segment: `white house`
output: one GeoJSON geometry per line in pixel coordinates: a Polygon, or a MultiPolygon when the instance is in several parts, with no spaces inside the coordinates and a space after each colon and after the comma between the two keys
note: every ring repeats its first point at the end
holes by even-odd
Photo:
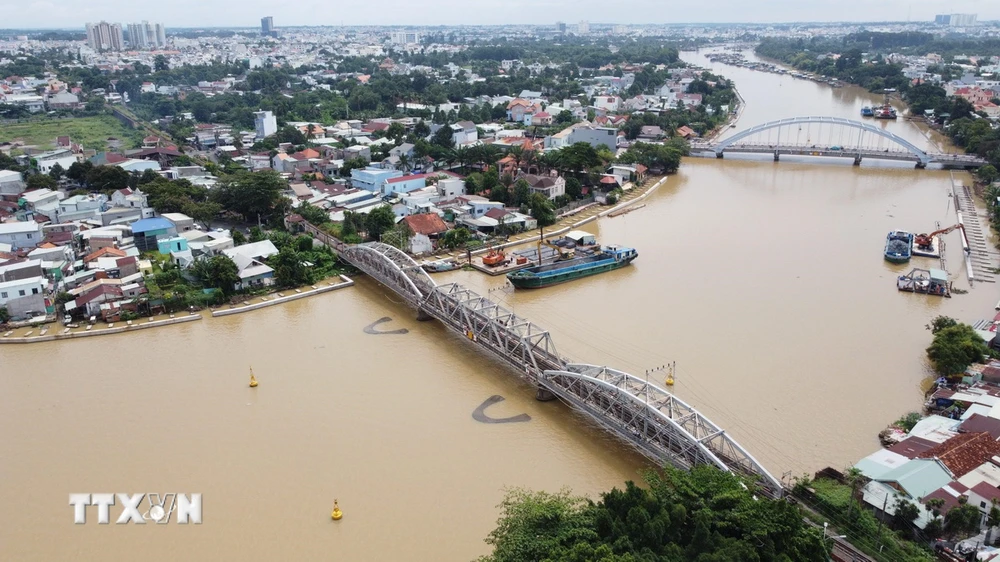
{"type": "Polygon", "coordinates": [[[467,144],[474,143],[478,140],[478,132],[475,123],[468,121],[460,121],[450,126],[453,133],[453,140],[455,145],[459,146],[467,144]]]}
{"type": "Polygon", "coordinates": [[[0,243],[11,245],[13,249],[26,248],[34,248],[40,243],[43,237],[41,225],[33,221],[17,222],[0,223],[0,243]]]}
{"type": "Polygon", "coordinates": [[[5,307],[13,320],[46,313],[44,294],[46,282],[44,277],[38,276],[24,279],[18,279],[0,283],[0,307],[5,307]]]}
{"type": "Polygon", "coordinates": [[[32,155],[32,158],[36,161],[39,172],[48,174],[54,166],[58,164],[64,170],[68,170],[71,165],[77,162],[77,157],[70,149],[61,149],[32,155]]]}
{"type": "Polygon", "coordinates": [[[140,189],[127,188],[113,192],[111,198],[112,207],[136,208],[140,209],[148,207],[147,199],[146,195],[140,189]]]}
{"type": "Polygon", "coordinates": [[[25,187],[21,173],[16,171],[8,170],[0,170],[0,196],[7,195],[17,195],[24,191],[25,187]]]}
{"type": "Polygon", "coordinates": [[[277,128],[276,119],[271,111],[258,111],[254,113],[255,120],[256,138],[261,139],[277,133],[277,128]]]}
{"type": "Polygon", "coordinates": [[[622,99],[618,96],[599,96],[595,98],[594,107],[610,112],[616,112],[620,110],[622,106],[622,99]]]}

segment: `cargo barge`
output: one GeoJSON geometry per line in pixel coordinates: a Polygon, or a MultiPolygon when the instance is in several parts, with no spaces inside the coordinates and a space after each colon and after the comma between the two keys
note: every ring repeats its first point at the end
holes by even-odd
{"type": "Polygon", "coordinates": [[[596,254],[553,263],[540,265],[513,272],[507,274],[507,278],[515,288],[523,289],[532,288],[541,288],[574,280],[621,268],[630,264],[637,256],[637,251],[632,248],[616,246],[608,246],[603,248],[596,254]]]}

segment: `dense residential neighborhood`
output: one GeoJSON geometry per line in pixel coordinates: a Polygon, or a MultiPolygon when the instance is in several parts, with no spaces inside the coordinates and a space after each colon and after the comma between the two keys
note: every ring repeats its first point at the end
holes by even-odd
{"type": "Polygon", "coordinates": [[[113,320],[187,306],[202,306],[274,284],[280,249],[270,240],[303,231],[305,221],[349,240],[392,238],[400,248],[418,257],[471,244],[482,245],[546,225],[583,205],[610,204],[651,175],[675,171],[688,141],[724,122],[736,110],[733,86],[723,78],[678,63],[676,50],[647,46],[636,52],[663,62],[605,62],[585,73],[570,62],[541,64],[512,57],[494,65],[489,53],[465,66],[438,63],[467,52],[467,46],[398,44],[374,34],[341,43],[321,61],[317,52],[293,62],[282,55],[287,43],[227,40],[225,62],[197,57],[209,46],[221,48],[214,38],[158,40],[154,31],[140,48],[128,51],[125,44],[19,41],[0,43],[0,110],[27,133],[0,141],[0,275],[11,288],[0,299],[7,320],[24,321],[55,317],[113,320]],[[34,114],[63,115],[63,123],[98,122],[113,134],[101,137],[34,114]],[[391,83],[409,90],[385,103],[379,89],[391,83]],[[462,99],[439,101],[442,88],[469,90],[462,99]],[[219,103],[239,105],[239,113],[224,114],[219,103]],[[211,268],[231,271],[222,285],[211,268]],[[439,57],[432,66],[415,62],[430,54],[439,57]],[[318,99],[319,113],[300,103],[318,99]],[[209,295],[194,298],[201,286],[209,295]]]}

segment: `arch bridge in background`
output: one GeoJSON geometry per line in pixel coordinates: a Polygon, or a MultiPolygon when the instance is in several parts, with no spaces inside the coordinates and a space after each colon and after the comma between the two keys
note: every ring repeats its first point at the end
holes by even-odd
{"type": "MultiPolygon", "coordinates": [[[[836,117],[810,116],[783,119],[760,124],[740,132],[717,143],[713,147],[716,156],[721,158],[726,149],[736,144],[741,140],[767,130],[796,125],[813,124],[841,126],[856,129],[864,133],[870,133],[886,139],[908,151],[924,166],[929,163],[935,158],[909,141],[893,133],[871,124],[844,118],[836,117]]],[[[851,154],[852,150],[844,150],[845,154],[851,154]]]]}

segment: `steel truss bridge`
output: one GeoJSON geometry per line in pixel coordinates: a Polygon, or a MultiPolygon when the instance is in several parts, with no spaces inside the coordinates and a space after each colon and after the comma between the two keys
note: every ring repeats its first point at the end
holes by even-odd
{"type": "Polygon", "coordinates": [[[417,311],[419,320],[436,319],[500,362],[507,365],[537,389],[536,398],[543,401],[559,399],[606,430],[616,435],[654,462],[686,469],[707,464],[736,474],[756,484],[758,491],[764,495],[777,498],[783,494],[783,486],[747,451],[722,429],[691,406],[657,385],[627,373],[606,367],[573,362],[559,354],[548,331],[491,300],[457,283],[437,284],[411,257],[394,247],[381,243],[349,245],[307,224],[306,230],[319,240],[337,251],[340,257],[400,296],[417,311]]]}
{"type": "Polygon", "coordinates": [[[754,126],[716,143],[692,143],[692,152],[713,152],[717,158],[723,158],[725,153],[749,153],[772,154],[776,162],[781,155],[795,155],[852,158],[856,166],[865,158],[916,162],[917,168],[924,168],[929,164],[938,164],[945,168],[970,169],[987,164],[984,159],[972,155],[928,153],[907,140],[874,124],[837,117],[810,116],[783,119],[754,126]]]}

